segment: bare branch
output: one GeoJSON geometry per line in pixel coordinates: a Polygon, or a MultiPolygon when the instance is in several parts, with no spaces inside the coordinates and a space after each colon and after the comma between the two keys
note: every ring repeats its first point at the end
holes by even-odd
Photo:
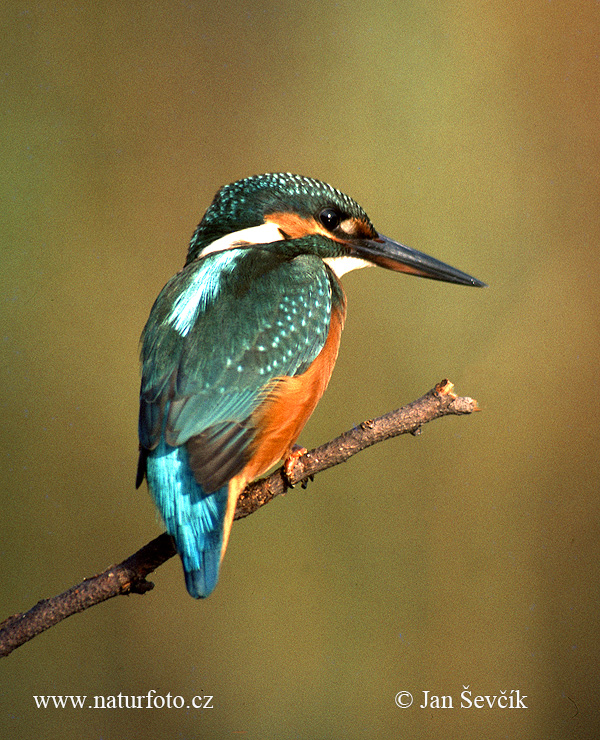
{"type": "MultiPolygon", "coordinates": [[[[294,456],[283,466],[267,477],[250,484],[242,494],[238,502],[235,517],[239,519],[251,514],[297,483],[304,485],[317,473],[344,462],[357,453],[381,441],[407,433],[418,434],[425,423],[444,416],[469,414],[478,410],[477,402],[470,398],[455,396],[450,381],[444,380],[420,399],[374,420],[368,420],[331,441],[300,456],[294,456]]],[[[6,656],[19,646],[66,618],[115,596],[133,593],[145,593],[155,586],[145,577],[177,553],[171,536],[163,533],[124,561],[52,598],[40,601],[27,612],[14,615],[0,623],[0,657],[6,656]]]]}

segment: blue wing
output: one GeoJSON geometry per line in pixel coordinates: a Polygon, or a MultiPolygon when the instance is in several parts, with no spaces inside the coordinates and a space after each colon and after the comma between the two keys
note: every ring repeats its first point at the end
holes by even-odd
{"type": "Polygon", "coordinates": [[[142,338],[142,378],[139,427],[141,450],[139,483],[145,472],[150,488],[169,532],[174,536],[184,564],[188,589],[194,596],[208,595],[217,582],[228,481],[244,468],[254,436],[253,414],[279,377],[302,374],[323,348],[329,328],[334,284],[322,259],[308,255],[286,255],[277,250],[254,246],[250,249],[232,249],[209,255],[188,265],[166,285],[155,303],[142,338]]]}

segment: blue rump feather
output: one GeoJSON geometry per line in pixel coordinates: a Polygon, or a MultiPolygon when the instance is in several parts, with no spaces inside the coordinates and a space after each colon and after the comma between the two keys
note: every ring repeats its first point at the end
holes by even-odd
{"type": "Polygon", "coordinates": [[[205,493],[201,485],[197,483],[188,463],[188,454],[185,446],[171,447],[162,438],[159,444],[148,456],[146,471],[149,487],[158,508],[162,514],[167,530],[174,538],[183,564],[187,590],[195,598],[206,598],[214,589],[218,580],[223,534],[222,524],[227,506],[228,492],[227,485],[209,494],[205,493]]]}

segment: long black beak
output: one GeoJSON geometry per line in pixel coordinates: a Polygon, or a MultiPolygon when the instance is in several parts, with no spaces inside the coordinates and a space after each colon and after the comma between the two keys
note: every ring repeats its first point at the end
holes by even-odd
{"type": "Polygon", "coordinates": [[[382,235],[378,235],[375,239],[363,239],[351,245],[356,252],[356,256],[388,269],[431,279],[463,285],[478,287],[487,287],[485,283],[463,272],[419,251],[412,249],[382,235]]]}

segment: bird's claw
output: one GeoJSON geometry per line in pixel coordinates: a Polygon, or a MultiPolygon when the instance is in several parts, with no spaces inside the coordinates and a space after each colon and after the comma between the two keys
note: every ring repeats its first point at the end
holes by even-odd
{"type": "Polygon", "coordinates": [[[307,453],[307,449],[301,446],[294,445],[289,454],[284,461],[283,466],[283,472],[288,484],[291,489],[295,486],[292,480],[294,469],[298,460],[307,453]]]}

